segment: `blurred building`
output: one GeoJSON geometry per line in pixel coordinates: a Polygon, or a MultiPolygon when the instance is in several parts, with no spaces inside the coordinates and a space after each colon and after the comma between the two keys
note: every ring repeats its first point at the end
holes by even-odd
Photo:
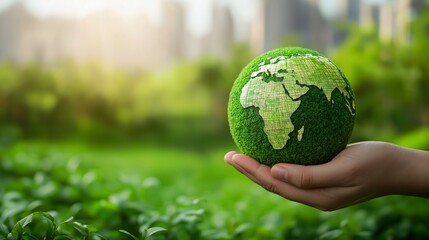
{"type": "Polygon", "coordinates": [[[230,56],[231,49],[232,45],[236,40],[235,35],[235,23],[233,19],[231,10],[227,7],[222,5],[216,4],[213,2],[210,13],[209,18],[211,19],[210,23],[210,31],[202,36],[194,36],[191,34],[187,34],[187,42],[186,46],[185,46],[188,58],[192,58],[198,56],[202,54],[207,54],[216,56],[224,59],[230,56]]]}
{"type": "Polygon", "coordinates": [[[359,0],[342,0],[339,15],[340,19],[348,19],[348,20],[359,24],[359,26],[364,28],[368,27],[372,27],[376,29],[381,39],[387,41],[394,40],[405,43],[410,42],[409,24],[415,14],[422,9],[425,3],[421,0],[406,0],[386,1],[382,1],[376,5],[373,1],[359,0]]]}
{"type": "Polygon", "coordinates": [[[261,2],[264,16],[263,19],[264,24],[263,29],[264,33],[259,36],[264,39],[258,42],[263,42],[263,47],[264,51],[279,47],[282,43],[286,42],[290,39],[298,39],[301,46],[304,46],[322,51],[325,44],[326,32],[322,30],[324,27],[320,13],[318,0],[266,0],[261,2]]]}
{"type": "Polygon", "coordinates": [[[102,9],[84,18],[65,18],[55,17],[39,18],[34,16],[26,9],[21,1],[17,1],[8,8],[0,13],[0,59],[20,63],[35,61],[45,64],[55,63],[62,59],[72,59],[77,61],[100,60],[110,65],[148,69],[159,69],[173,64],[180,59],[190,59],[206,53],[227,59],[231,51],[231,46],[234,41],[246,41],[252,48],[254,53],[258,53],[282,46],[298,45],[326,52],[342,43],[347,38],[347,32],[337,27],[338,23],[353,22],[363,28],[371,26],[377,30],[381,39],[388,41],[393,39],[406,43],[411,40],[408,24],[425,4],[423,0],[409,0],[383,1],[378,5],[366,0],[337,0],[336,15],[329,19],[321,15],[320,6],[322,0],[257,0],[256,11],[251,21],[238,24],[231,9],[218,1],[214,1],[209,16],[211,24],[206,34],[202,36],[195,36],[187,28],[185,22],[187,12],[182,3],[175,0],[161,0],[160,12],[161,20],[158,24],[149,20],[145,14],[123,17],[108,9],[102,9]]]}
{"type": "Polygon", "coordinates": [[[230,52],[231,46],[234,41],[234,23],[230,9],[225,6],[218,5],[214,4],[212,10],[212,24],[210,33],[206,36],[209,44],[208,48],[208,52],[215,55],[222,57],[228,57],[230,52]]]}
{"type": "Polygon", "coordinates": [[[183,6],[177,2],[169,0],[165,0],[161,2],[161,25],[158,32],[158,36],[157,42],[152,43],[151,47],[156,49],[157,53],[160,57],[158,65],[161,64],[169,65],[173,63],[176,59],[181,59],[185,56],[184,49],[185,43],[186,45],[185,38],[186,32],[184,18],[185,20],[185,14],[183,6]]]}
{"type": "Polygon", "coordinates": [[[370,27],[374,27],[382,40],[395,40],[406,43],[410,41],[409,30],[409,24],[415,14],[425,3],[421,0],[374,1],[362,0],[341,0],[337,1],[336,10],[336,15],[331,19],[325,19],[321,16],[319,0],[259,0],[259,11],[255,18],[257,20],[252,23],[252,47],[257,52],[266,51],[292,42],[287,40],[296,39],[300,46],[312,48],[324,52],[336,47],[342,43],[347,37],[347,32],[340,28],[336,27],[342,23],[352,22],[363,28],[370,27]]]}
{"type": "Polygon", "coordinates": [[[21,3],[17,2],[8,9],[0,13],[0,60],[6,60],[21,64],[31,61],[36,61],[43,64],[52,64],[64,59],[72,59],[76,61],[101,60],[108,64],[121,66],[142,67],[148,68],[155,67],[165,60],[159,58],[164,50],[158,51],[151,46],[160,41],[160,29],[151,25],[145,17],[141,16],[131,19],[124,19],[107,10],[98,12],[82,19],[74,19],[54,17],[44,18],[38,18],[32,15],[28,11],[21,3]]]}
{"type": "Polygon", "coordinates": [[[204,36],[193,36],[185,26],[186,13],[182,4],[173,0],[162,0],[160,10],[161,22],[157,24],[153,23],[144,15],[125,17],[119,15],[109,9],[102,9],[84,18],[63,18],[57,17],[39,18],[34,16],[18,1],[0,14],[0,60],[6,60],[21,64],[31,61],[49,65],[64,59],[71,59],[81,62],[92,60],[101,61],[106,64],[115,66],[148,69],[154,70],[169,66],[181,59],[191,58],[205,54],[210,54],[224,58],[229,56],[231,46],[234,39],[234,23],[230,9],[217,4],[213,6],[211,14],[212,22],[211,31],[204,36]]]}

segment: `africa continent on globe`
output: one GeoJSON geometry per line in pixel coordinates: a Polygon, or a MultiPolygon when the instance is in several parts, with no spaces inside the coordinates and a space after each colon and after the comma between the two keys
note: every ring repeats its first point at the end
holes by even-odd
{"type": "Polygon", "coordinates": [[[236,81],[231,92],[228,110],[228,115],[232,136],[242,152],[269,166],[279,162],[285,162],[303,164],[317,164],[329,161],[345,147],[353,129],[355,110],[354,96],[351,87],[343,74],[330,60],[311,50],[300,48],[283,48],[266,53],[255,59],[243,69],[236,81]]]}

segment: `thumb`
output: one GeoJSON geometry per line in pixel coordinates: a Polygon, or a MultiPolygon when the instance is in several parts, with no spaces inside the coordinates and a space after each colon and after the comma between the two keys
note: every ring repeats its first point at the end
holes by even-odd
{"type": "Polygon", "coordinates": [[[280,163],[275,165],[271,169],[271,173],[273,177],[277,179],[290,184],[296,187],[301,188],[314,188],[327,187],[340,186],[344,181],[343,172],[337,168],[333,165],[328,163],[320,165],[308,166],[301,165],[280,163]]]}

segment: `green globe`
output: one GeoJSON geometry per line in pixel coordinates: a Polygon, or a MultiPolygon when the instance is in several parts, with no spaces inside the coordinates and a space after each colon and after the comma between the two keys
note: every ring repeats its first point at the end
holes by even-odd
{"type": "Polygon", "coordinates": [[[352,132],[356,111],[354,97],[350,84],[344,75],[335,64],[317,52],[303,48],[294,47],[277,49],[261,55],[250,62],[239,75],[232,88],[228,105],[228,119],[232,136],[240,151],[262,163],[271,166],[280,162],[308,165],[325,163],[329,161],[345,148],[352,132]]]}

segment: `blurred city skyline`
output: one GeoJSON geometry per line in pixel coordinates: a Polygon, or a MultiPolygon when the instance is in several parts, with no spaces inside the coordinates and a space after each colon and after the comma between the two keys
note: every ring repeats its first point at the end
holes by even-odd
{"type": "MultiPolygon", "coordinates": [[[[110,11],[125,17],[144,15],[154,24],[161,24],[162,19],[162,3],[166,0],[128,0],[124,1],[110,0],[94,0],[90,1],[80,0],[63,0],[49,1],[27,0],[3,0],[0,4],[0,12],[17,3],[21,3],[29,12],[38,17],[44,18],[53,17],[58,17],[75,19],[84,18],[97,13],[97,12],[110,11]]],[[[186,26],[191,33],[198,36],[202,36],[210,31],[210,25],[213,20],[209,17],[211,9],[216,5],[227,7],[233,14],[235,21],[242,22],[249,22],[255,15],[258,0],[203,0],[199,1],[183,0],[171,0],[170,2],[180,3],[183,8],[186,21],[186,26]],[[246,8],[240,7],[246,3],[246,8]]]]}
{"type": "Polygon", "coordinates": [[[399,0],[394,1],[384,0],[287,0],[210,0],[200,1],[180,0],[132,0],[124,1],[106,0],[82,1],[59,0],[53,1],[23,0],[5,0],[0,3],[0,60],[22,63],[36,61],[42,64],[51,64],[62,59],[72,59],[77,61],[98,60],[111,65],[149,69],[157,69],[174,64],[177,60],[194,58],[204,54],[208,54],[223,58],[228,57],[233,43],[240,42],[248,44],[255,55],[274,48],[293,39],[292,43],[326,52],[338,46],[345,38],[342,30],[336,28],[335,22],[344,21],[354,22],[362,27],[371,23],[375,26],[381,38],[408,41],[407,25],[423,1],[399,0]]]}
{"type": "MultiPolygon", "coordinates": [[[[43,18],[49,17],[82,18],[103,10],[113,11],[121,15],[138,15],[142,14],[146,15],[151,22],[158,24],[161,22],[161,0],[128,0],[124,1],[110,0],[94,0],[90,1],[80,0],[62,0],[50,1],[28,0],[2,0],[0,3],[0,12],[5,10],[14,4],[21,3],[25,6],[27,10],[36,16],[43,18]]],[[[186,0],[172,0],[182,4],[186,12],[186,22],[187,26],[192,33],[196,35],[202,35],[210,31],[210,24],[211,20],[208,16],[211,8],[216,4],[227,6],[231,10],[236,21],[248,22],[257,15],[257,11],[258,3],[262,0],[202,0],[198,1],[186,0]],[[247,5],[243,8],[243,4],[247,5]]],[[[319,9],[323,17],[330,18],[334,17],[340,14],[341,0],[319,0],[319,9]]],[[[401,0],[362,0],[368,4],[375,5],[390,2],[396,2],[401,0]]],[[[362,1],[358,0],[356,2],[362,1]]]]}

